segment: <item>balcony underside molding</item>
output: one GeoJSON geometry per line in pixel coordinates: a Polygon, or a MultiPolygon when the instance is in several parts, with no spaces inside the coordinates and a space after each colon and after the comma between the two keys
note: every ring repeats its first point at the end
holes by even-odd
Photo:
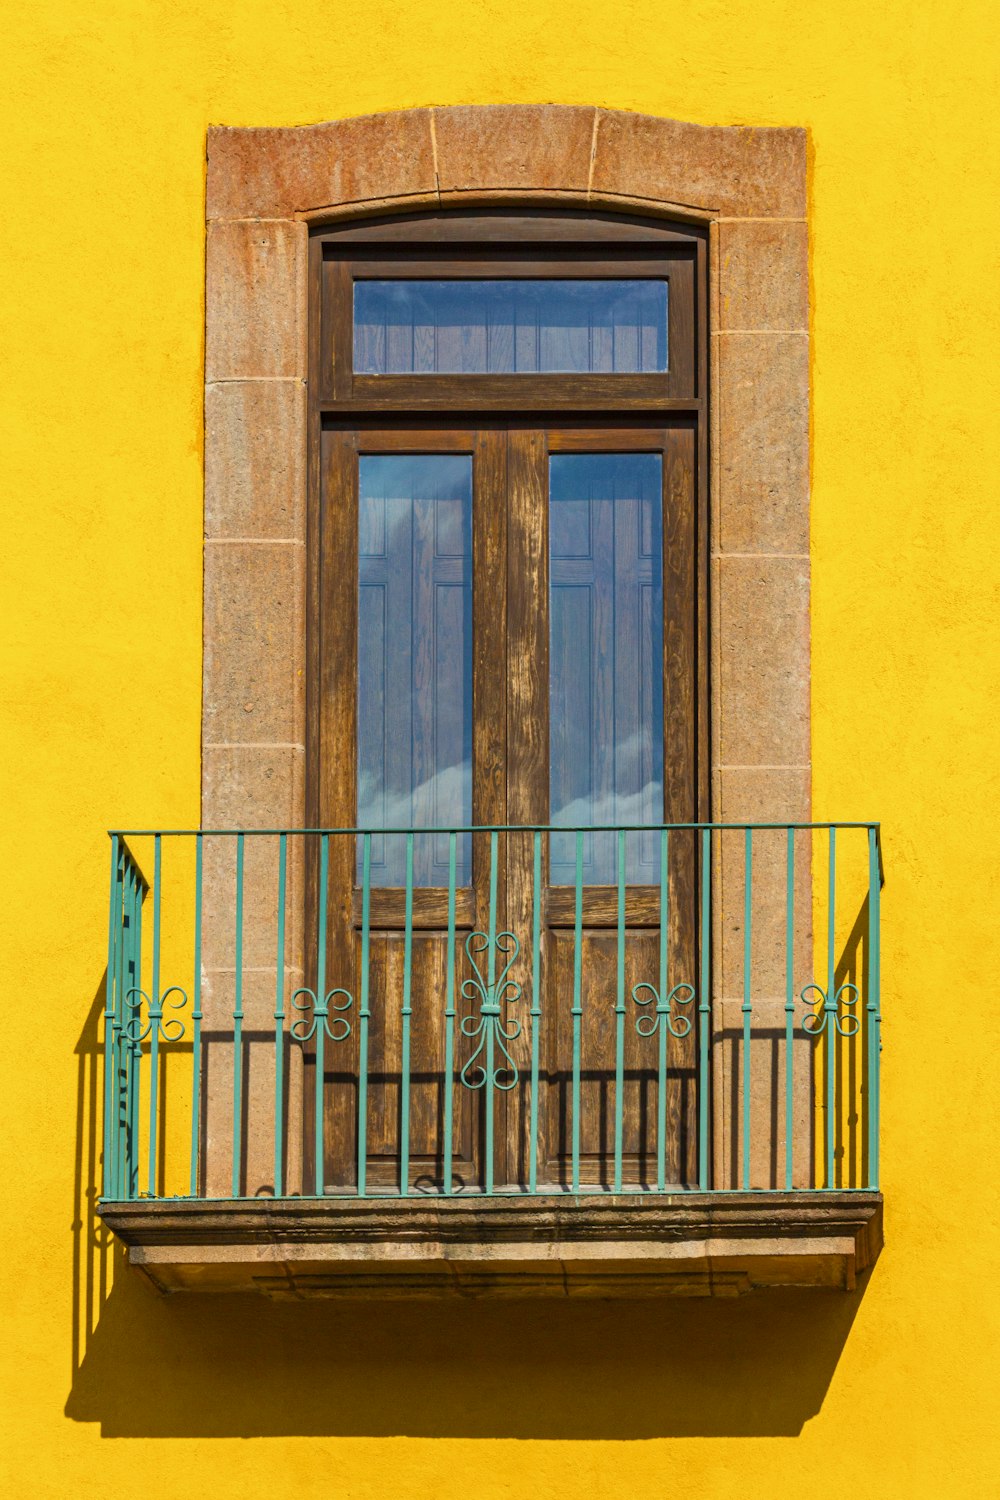
{"type": "Polygon", "coordinates": [[[882,1198],[875,1192],[668,1194],[638,1201],[635,1195],[455,1199],[438,1201],[369,1199],[188,1201],[158,1200],[103,1204],[100,1217],[127,1247],[128,1259],[162,1292],[256,1291],[282,1300],[321,1297],[555,1296],[640,1298],[665,1295],[732,1296],[770,1285],[850,1290],[878,1256],[882,1243],[882,1198]]]}

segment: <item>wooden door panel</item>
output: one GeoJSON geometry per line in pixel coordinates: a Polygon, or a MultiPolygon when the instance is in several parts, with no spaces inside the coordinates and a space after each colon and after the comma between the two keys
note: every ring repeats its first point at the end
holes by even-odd
{"type": "MultiPolygon", "coordinates": [[[[661,1081],[659,1062],[659,1033],[641,1034],[635,1022],[655,1007],[637,1005],[634,992],[647,999],[640,985],[656,982],[660,935],[650,930],[625,930],[622,1129],[623,1184],[651,1187],[657,1183],[660,1142],[660,1087],[664,1087],[664,1169],[666,1186],[690,1182],[690,1155],[693,1144],[693,1051],[689,1039],[667,1034],[666,1065],[661,1081]]],[[[580,1045],[580,1183],[611,1188],[614,1182],[618,1019],[618,936],[616,931],[598,929],[582,934],[580,1045]]],[[[566,1188],[572,1181],[575,934],[556,929],[548,937],[545,990],[548,1009],[543,1023],[544,1053],[549,1062],[544,1080],[544,1135],[541,1145],[540,1178],[566,1188]]],[[[685,1006],[674,1003],[674,1018],[688,1014],[695,1027],[694,1002],[685,1006]]]]}
{"type": "MultiPolygon", "coordinates": [[[[409,1072],[409,1181],[411,1190],[441,1190],[444,1152],[447,961],[447,932],[415,931],[411,950],[409,1072]]],[[[405,986],[405,938],[401,932],[377,932],[370,935],[367,1119],[366,1161],[368,1186],[373,1189],[396,1189],[399,1183],[403,1074],[403,1010],[405,986]]],[[[336,1049],[335,1066],[327,1072],[327,1182],[334,1186],[353,1186],[357,1179],[357,1089],[360,1061],[359,1032],[355,1013],[350,1042],[336,1049]]],[[[480,1129],[474,1097],[459,1081],[458,1070],[464,1060],[456,1016],[454,1039],[456,1066],[452,1076],[453,1186],[460,1187],[478,1180],[476,1141],[480,1129]]],[[[463,971],[464,932],[457,935],[454,986],[457,1010],[463,971]]],[[[361,936],[356,939],[356,968],[361,969],[361,936]]]]}

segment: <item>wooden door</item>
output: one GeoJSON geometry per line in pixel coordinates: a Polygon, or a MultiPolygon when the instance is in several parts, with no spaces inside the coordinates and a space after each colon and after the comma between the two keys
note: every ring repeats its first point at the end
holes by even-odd
{"type": "MultiPolygon", "coordinates": [[[[524,831],[457,836],[455,964],[448,975],[448,837],[416,834],[410,843],[411,935],[406,934],[406,834],[373,833],[368,849],[371,885],[364,1170],[368,1189],[441,1190],[449,1091],[453,1189],[613,1186],[616,1168],[623,1186],[691,1181],[694,1157],[694,1025],[683,1035],[643,1035],[635,1026],[651,993],[695,978],[694,835],[630,831],[620,847],[616,827],[696,820],[694,427],[677,425],[428,427],[328,431],[324,449],[323,616],[336,624],[320,654],[324,736],[320,809],[325,826],[386,828],[520,825],[524,831]],[[497,968],[517,949],[506,1006],[512,1065],[488,1088],[470,1063],[478,998],[466,939],[513,933],[497,968]],[[575,890],[577,841],[573,831],[535,837],[533,827],[550,824],[609,824],[611,832],[582,834],[580,914],[575,890]],[[532,1101],[533,1028],[537,1030],[538,1093],[532,1101]],[[448,1029],[454,1040],[452,1076],[445,1076],[448,1029]],[[624,922],[619,929],[619,873],[624,877],[624,922]]],[[[349,1189],[358,1180],[361,1037],[356,1025],[327,1068],[323,1179],[333,1189],[349,1189]]],[[[340,837],[330,852],[328,947],[349,959],[351,993],[360,995],[361,856],[355,839],[340,837]]]]}
{"type": "MultiPolygon", "coordinates": [[[[512,824],[689,824],[698,818],[696,762],[697,589],[694,425],[681,421],[670,427],[607,425],[511,430],[508,457],[508,814],[512,824]]],[[[617,1168],[622,1186],[691,1183],[695,1172],[696,834],[627,833],[621,852],[616,831],[582,835],[579,936],[577,930],[576,835],[553,833],[545,838],[540,899],[540,1063],[534,1146],[530,1084],[506,1096],[509,1180],[523,1186],[533,1174],[538,1186],[614,1186],[617,1168]],[[624,875],[624,922],[619,933],[619,874],[624,875]],[[672,993],[670,1026],[656,1005],[672,993]]],[[[535,889],[527,835],[509,836],[508,922],[521,935],[521,977],[531,976],[535,889]]],[[[527,1082],[531,1065],[529,1027],[524,1025],[518,1045],[519,1070],[527,1082]]]]}
{"type": "Polygon", "coordinates": [[[445,1078],[447,1005],[457,1006],[466,972],[465,943],[489,903],[489,875],[480,838],[460,832],[455,839],[455,954],[449,987],[447,919],[452,848],[448,834],[419,834],[421,828],[454,829],[505,822],[505,438],[501,429],[446,430],[418,425],[405,429],[330,430],[324,435],[322,617],[331,627],[320,646],[321,730],[319,806],[324,826],[369,828],[368,1025],[360,1026],[365,839],[341,836],[331,840],[327,950],[350,957],[347,966],[356,1019],[327,1069],[324,1103],[324,1182],[336,1191],[358,1184],[360,1152],[367,1190],[441,1190],[444,1167],[445,1090],[451,1091],[453,1189],[478,1185],[481,1175],[482,1104],[457,1075],[445,1078]],[[367,1078],[364,1121],[358,1108],[362,1073],[367,1078]]]}

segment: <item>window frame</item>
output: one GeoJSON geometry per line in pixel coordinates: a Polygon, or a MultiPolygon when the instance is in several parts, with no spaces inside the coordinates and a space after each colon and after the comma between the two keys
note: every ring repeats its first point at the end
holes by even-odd
{"type": "MultiPolygon", "coordinates": [[[[493,209],[458,209],[314,228],[309,236],[309,331],[306,655],[306,820],[313,827],[325,822],[321,761],[330,750],[329,697],[343,697],[344,685],[321,680],[333,653],[323,650],[322,617],[330,618],[320,554],[332,541],[330,517],[323,514],[323,428],[389,428],[417,436],[421,428],[445,429],[451,416],[460,430],[521,415],[536,428],[577,426],[613,439],[614,427],[645,416],[684,417],[695,426],[695,765],[697,818],[710,817],[708,414],[707,228],[616,214],[493,209]],[[669,281],[669,371],[639,374],[353,375],[353,280],[389,272],[401,277],[581,276],[618,278],[639,273],[669,281]]],[[[355,632],[348,626],[340,655],[346,670],[355,632]]]]}

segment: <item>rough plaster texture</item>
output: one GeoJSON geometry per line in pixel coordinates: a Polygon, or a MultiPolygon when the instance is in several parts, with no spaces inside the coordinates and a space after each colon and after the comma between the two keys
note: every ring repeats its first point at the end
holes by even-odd
{"type": "Polygon", "coordinates": [[[46,0],[5,17],[3,352],[0,464],[4,477],[2,762],[8,769],[0,956],[9,1010],[0,1091],[9,1166],[2,1223],[5,1333],[0,1452],[6,1493],[27,1497],[329,1496],[621,1496],[874,1495],[978,1500],[997,1489],[998,1445],[990,1410],[998,1332],[991,1146],[1000,1022],[989,1001],[975,1008],[975,1039],[949,1019],[1000,965],[996,912],[982,881],[998,865],[996,719],[997,312],[991,296],[1000,200],[983,131],[995,103],[996,6],[765,0],[549,4],[223,3],[75,4],[46,0]],[[204,216],[203,155],[209,123],[286,125],[433,102],[582,101],[711,124],[805,125],[810,160],[812,793],[817,816],[881,816],[885,826],[883,1151],[887,1246],[864,1294],[641,1304],[362,1309],[153,1297],[94,1235],[96,1029],[106,930],[106,826],[196,825],[200,793],[204,216]]]}

